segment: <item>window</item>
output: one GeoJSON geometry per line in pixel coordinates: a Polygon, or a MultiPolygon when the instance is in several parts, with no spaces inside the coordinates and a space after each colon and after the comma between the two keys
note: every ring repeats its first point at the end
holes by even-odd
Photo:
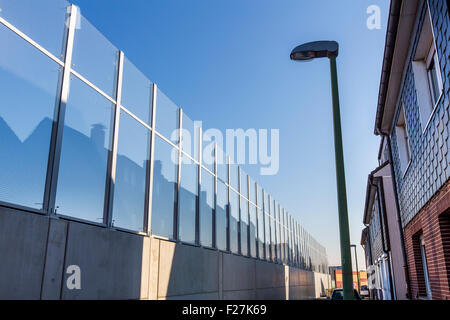
{"type": "Polygon", "coordinates": [[[99,223],[103,223],[107,170],[108,155],[111,150],[111,121],[113,117],[113,104],[73,75],[71,76],[70,91],[66,108],[65,121],[63,131],[61,155],[56,196],[56,207],[57,213],[99,223]]]}
{"type": "Polygon", "coordinates": [[[212,236],[213,222],[214,196],[215,196],[214,187],[215,179],[213,175],[212,175],[204,169],[202,169],[201,185],[200,202],[200,241],[201,245],[209,247],[213,247],[212,236]]]}
{"type": "Polygon", "coordinates": [[[150,131],[140,123],[123,111],[121,111],[119,125],[118,149],[116,171],[114,187],[113,215],[112,222],[114,226],[141,232],[145,232],[144,223],[144,219],[146,195],[146,181],[149,159],[150,131]]]}
{"type": "Polygon", "coordinates": [[[411,157],[410,152],[408,132],[406,122],[403,104],[398,117],[396,127],[397,143],[400,160],[400,166],[401,164],[402,173],[406,171],[410,161],[411,157]]]}
{"type": "Polygon", "coordinates": [[[174,238],[173,231],[173,219],[174,213],[177,176],[177,166],[178,154],[177,149],[174,148],[158,136],[155,137],[154,162],[153,187],[152,203],[151,226],[152,234],[172,239],[174,238]]]}
{"type": "Polygon", "coordinates": [[[240,218],[241,248],[241,254],[246,256],[249,254],[248,245],[248,238],[249,218],[248,201],[242,197],[241,198],[241,211],[240,218]]]}
{"type": "Polygon", "coordinates": [[[427,72],[429,84],[430,89],[432,98],[433,106],[437,103],[441,93],[442,89],[442,85],[440,82],[440,77],[438,73],[437,65],[438,63],[436,51],[434,47],[435,46],[433,46],[429,53],[429,56],[427,60],[427,72]]]}
{"type": "Polygon", "coordinates": [[[182,154],[180,176],[180,184],[178,202],[178,220],[179,240],[190,243],[196,243],[196,220],[198,185],[198,165],[184,154],[182,154]]]}
{"type": "Polygon", "coordinates": [[[429,13],[429,11],[427,10],[414,57],[412,62],[416,90],[422,127],[425,130],[435,107],[441,95],[443,88],[440,68],[434,40],[432,25],[429,13]]]}
{"type": "MultiPolygon", "coordinates": [[[[440,233],[442,244],[443,255],[444,255],[445,266],[447,270],[448,271],[450,270],[450,208],[445,211],[439,215],[439,225],[440,233]]],[[[450,272],[448,272],[447,273],[447,280],[450,284],[450,272]]]]}
{"type": "Polygon", "coordinates": [[[21,39],[0,23],[0,42],[2,46],[0,53],[0,94],[1,98],[0,107],[0,201],[12,203],[36,209],[43,209],[43,202],[54,110],[58,88],[58,79],[60,75],[60,69],[58,65],[21,39]]]}
{"type": "Polygon", "coordinates": [[[423,239],[423,234],[419,237],[420,242],[421,260],[423,269],[424,279],[427,297],[431,299],[431,292],[429,280],[429,276],[427,262],[427,258],[426,254],[424,238],[423,239]]]}
{"type": "Polygon", "coordinates": [[[216,216],[216,247],[221,250],[227,250],[227,236],[228,232],[227,228],[227,224],[228,196],[228,189],[226,185],[221,181],[217,179],[217,193],[216,216]]]}

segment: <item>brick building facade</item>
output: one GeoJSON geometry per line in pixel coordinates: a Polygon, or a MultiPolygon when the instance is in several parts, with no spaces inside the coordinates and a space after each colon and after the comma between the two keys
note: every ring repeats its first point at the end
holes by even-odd
{"type": "Polygon", "coordinates": [[[432,299],[450,299],[450,287],[449,283],[450,275],[450,182],[447,182],[434,196],[429,202],[409,223],[405,231],[405,239],[410,275],[411,292],[413,298],[419,298],[427,295],[423,266],[421,257],[420,238],[423,234],[424,245],[426,249],[426,257],[431,294],[432,299]]]}

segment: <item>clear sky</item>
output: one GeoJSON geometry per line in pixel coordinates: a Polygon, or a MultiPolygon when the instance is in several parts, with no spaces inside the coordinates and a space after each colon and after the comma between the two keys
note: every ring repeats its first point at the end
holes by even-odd
{"type": "MultiPolygon", "coordinates": [[[[73,0],[81,9],[82,14],[117,47],[125,52],[126,56],[194,120],[202,120],[204,128],[217,128],[224,131],[228,128],[280,129],[280,170],[276,176],[259,176],[259,166],[244,166],[245,170],[259,182],[320,242],[327,247],[330,265],[340,265],[340,261],[329,65],[326,59],[306,63],[290,62],[289,55],[292,48],[304,42],[318,40],[336,40],[341,45],[338,66],[350,226],[352,243],[360,243],[367,176],[377,165],[379,138],[373,135],[373,131],[386,29],[389,1],[373,0],[315,0],[121,0],[73,0]],[[369,30],[366,25],[367,9],[371,4],[381,7],[381,29],[369,30]]],[[[358,263],[364,269],[363,251],[359,245],[358,263]]]]}

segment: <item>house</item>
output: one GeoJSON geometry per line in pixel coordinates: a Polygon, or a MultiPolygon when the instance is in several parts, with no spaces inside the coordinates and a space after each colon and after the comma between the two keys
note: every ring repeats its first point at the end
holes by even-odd
{"type": "Polygon", "coordinates": [[[366,259],[373,265],[380,265],[378,272],[382,285],[390,283],[392,298],[402,299],[406,287],[408,299],[450,299],[450,164],[449,144],[450,46],[450,28],[448,1],[436,0],[391,0],[375,124],[375,134],[381,136],[379,158],[380,166],[369,175],[364,222],[368,226],[362,236],[366,250],[366,259]],[[380,232],[379,239],[370,232],[380,232]],[[386,261],[385,267],[380,263],[380,258],[386,261]],[[399,269],[404,269],[403,277],[399,269]],[[386,184],[393,186],[386,189],[386,184]]]}

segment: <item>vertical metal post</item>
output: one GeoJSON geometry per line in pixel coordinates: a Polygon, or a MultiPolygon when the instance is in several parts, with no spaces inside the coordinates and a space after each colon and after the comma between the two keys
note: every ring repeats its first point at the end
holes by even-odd
{"type": "Polygon", "coordinates": [[[360,279],[358,263],[357,256],[357,249],[355,244],[354,248],[355,254],[356,269],[357,277],[358,289],[358,293],[360,293],[360,279]]]}
{"type": "MultiPolygon", "coordinates": [[[[195,243],[199,245],[200,245],[200,203],[202,175],[202,137],[202,129],[200,126],[198,129],[198,158],[199,162],[198,169],[198,185],[196,201],[195,225],[195,243]]],[[[194,154],[195,152],[195,147],[194,149],[194,154]]],[[[194,125],[194,129],[195,131],[195,127],[194,125]]],[[[195,133],[194,136],[195,138],[195,133]]]]}
{"type": "Polygon", "coordinates": [[[147,181],[148,185],[147,190],[148,190],[147,201],[147,211],[146,209],[147,215],[147,232],[150,236],[152,233],[151,225],[152,217],[152,208],[153,190],[154,168],[154,155],[155,137],[156,135],[155,130],[156,118],[157,96],[157,85],[153,83],[152,88],[152,99],[151,112],[152,116],[151,125],[151,131],[149,157],[149,176],[147,181]]]}
{"type": "MultiPolygon", "coordinates": [[[[242,242],[241,236],[242,238],[241,231],[241,191],[240,193],[241,187],[241,169],[238,165],[238,177],[237,186],[238,196],[238,221],[237,225],[238,245],[238,253],[242,255],[241,240],[242,242]]],[[[248,248],[247,248],[248,250],[250,249],[248,248]]]]}
{"type": "Polygon", "coordinates": [[[213,227],[212,241],[213,243],[212,244],[214,248],[218,248],[217,243],[217,219],[216,215],[217,211],[217,190],[218,188],[217,183],[218,185],[217,176],[217,144],[218,143],[214,142],[214,200],[213,221],[212,227],[213,227]]]}
{"type": "Polygon", "coordinates": [[[329,58],[330,62],[331,84],[332,91],[333,111],[334,141],[335,145],[336,176],[337,184],[338,207],[339,217],[340,241],[341,256],[343,283],[343,288],[344,300],[354,300],[353,290],[352,269],[350,246],[350,241],[346,189],[344,163],[341,126],[340,111],[336,60],[336,56],[332,56],[329,58]]]}
{"type": "Polygon", "coordinates": [[[174,217],[174,240],[180,240],[179,233],[179,212],[180,204],[179,202],[180,198],[179,196],[180,192],[181,176],[182,146],[182,120],[183,112],[182,108],[179,108],[178,139],[178,154],[177,175],[176,198],[175,204],[174,217]]]}
{"type": "Polygon", "coordinates": [[[62,139],[64,127],[65,116],[69,93],[71,69],[73,48],[77,16],[79,13],[78,8],[73,4],[67,7],[67,10],[69,14],[67,20],[67,30],[65,48],[65,56],[63,72],[60,87],[60,91],[59,104],[55,111],[55,115],[53,124],[52,133],[49,156],[49,161],[46,180],[46,184],[44,196],[44,210],[46,210],[48,214],[56,214],[56,195],[59,169],[62,145],[62,139]]]}
{"type": "Polygon", "coordinates": [[[227,228],[227,251],[231,251],[231,239],[230,220],[231,209],[230,200],[230,187],[231,183],[230,178],[231,178],[230,173],[230,158],[228,155],[226,159],[227,163],[228,172],[227,181],[228,179],[227,197],[227,208],[226,212],[227,216],[227,224],[226,222],[227,228]]]}
{"type": "Polygon", "coordinates": [[[122,93],[123,67],[123,63],[124,55],[122,51],[119,51],[118,57],[116,85],[116,103],[114,108],[114,112],[112,128],[112,147],[108,154],[107,177],[105,195],[104,220],[107,226],[113,227],[114,224],[112,215],[113,211],[113,204],[115,183],[117,160],[118,141],[119,131],[121,97],[122,93]]]}

